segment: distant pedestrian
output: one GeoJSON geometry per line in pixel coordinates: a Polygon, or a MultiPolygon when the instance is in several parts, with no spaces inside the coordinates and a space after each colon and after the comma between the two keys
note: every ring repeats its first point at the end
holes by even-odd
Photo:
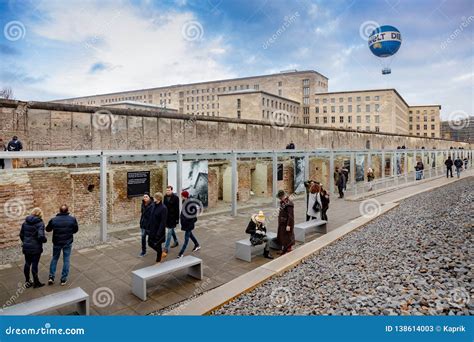
{"type": "Polygon", "coordinates": [[[200,245],[193,233],[194,228],[197,221],[197,217],[199,212],[202,208],[196,208],[200,203],[189,198],[189,191],[182,191],[181,196],[183,200],[182,209],[180,215],[181,228],[185,233],[183,245],[179,253],[178,258],[182,258],[190,239],[193,241],[194,245],[193,252],[197,251],[201,249],[200,245]]]}
{"type": "Polygon", "coordinates": [[[323,188],[322,184],[320,184],[320,193],[322,205],[321,218],[322,220],[327,221],[328,221],[327,211],[329,208],[330,200],[330,196],[328,192],[323,188]]]}
{"type": "Polygon", "coordinates": [[[464,164],[460,157],[458,156],[454,161],[454,165],[456,168],[457,179],[458,178],[460,178],[460,174],[462,170],[464,164]]]}
{"type": "Polygon", "coordinates": [[[293,141],[289,141],[291,142],[286,146],[286,149],[293,149],[294,151],[295,147],[295,143],[294,145],[293,141]]]}
{"type": "MultiPolygon", "coordinates": [[[[464,168],[466,171],[468,167],[468,163],[469,161],[467,157],[466,156],[463,160],[464,164],[464,168]]],[[[1,148],[1,144],[0,146],[1,148]]]]}
{"type": "Polygon", "coordinates": [[[307,221],[312,220],[321,220],[322,206],[322,202],[320,192],[320,187],[318,183],[313,183],[311,187],[309,195],[308,194],[307,211],[306,215],[307,217],[307,221]]]}
{"type": "Polygon", "coordinates": [[[369,187],[369,191],[371,191],[373,189],[372,182],[375,178],[375,175],[373,169],[369,167],[367,173],[367,180],[369,187]]]}
{"type": "Polygon", "coordinates": [[[157,253],[156,262],[159,263],[162,261],[163,255],[162,245],[165,240],[166,227],[167,213],[167,209],[163,202],[163,195],[160,191],[154,194],[154,200],[150,222],[149,229],[148,244],[150,248],[154,249],[157,253]]]}
{"type": "Polygon", "coordinates": [[[246,229],[246,233],[250,235],[250,241],[253,247],[254,246],[260,245],[265,243],[263,257],[269,259],[273,259],[273,256],[270,254],[269,245],[270,240],[267,235],[267,230],[265,224],[265,216],[262,210],[258,214],[254,214],[251,218],[246,229]]]}
{"type": "Polygon", "coordinates": [[[179,222],[179,218],[180,214],[179,209],[179,198],[173,191],[173,187],[170,185],[168,185],[163,201],[168,210],[166,228],[166,236],[164,252],[166,256],[169,251],[171,240],[172,239],[175,241],[171,248],[176,248],[179,244],[175,231],[176,226],[179,222]]]}
{"type": "MultiPolygon", "coordinates": [[[[0,152],[8,151],[7,150],[7,148],[4,141],[0,137],[0,152]]],[[[5,163],[4,159],[1,159],[0,157],[0,169],[5,169],[5,163]]]]}
{"type": "Polygon", "coordinates": [[[141,209],[140,225],[141,235],[141,252],[138,257],[144,257],[146,254],[147,237],[149,232],[152,215],[154,198],[149,195],[149,193],[145,193],[142,200],[141,209]]]}
{"type": "Polygon", "coordinates": [[[338,189],[339,194],[339,198],[343,198],[344,196],[344,190],[346,186],[346,179],[344,174],[342,170],[339,170],[338,173],[337,181],[336,185],[338,189]]]}
{"type": "Polygon", "coordinates": [[[66,285],[69,273],[70,263],[70,258],[72,250],[73,239],[73,235],[77,233],[79,228],[76,218],[69,214],[69,207],[65,204],[60,207],[59,212],[56,216],[51,219],[46,227],[47,232],[53,232],[53,254],[50,266],[50,270],[48,284],[50,285],[54,284],[57,265],[61,252],[63,253],[63,265],[61,277],[61,286],[66,285]]]}
{"type": "MultiPolygon", "coordinates": [[[[21,142],[16,135],[12,137],[12,140],[8,143],[7,147],[7,151],[12,152],[20,152],[23,148],[23,146],[21,142]]],[[[12,162],[13,168],[18,168],[19,166],[19,160],[17,159],[12,159],[12,162]]]]}
{"type": "MultiPolygon", "coordinates": [[[[308,180],[304,182],[304,184],[306,192],[306,205],[308,205],[309,197],[310,192],[313,185],[314,184],[317,182],[312,180],[308,180]]],[[[310,218],[306,213],[306,221],[309,221],[310,219],[310,218]]]]}
{"type": "Polygon", "coordinates": [[[347,184],[349,180],[349,170],[347,168],[343,167],[341,170],[345,177],[344,190],[347,190],[347,184]]]}
{"type": "Polygon", "coordinates": [[[454,163],[453,162],[450,155],[448,158],[445,162],[446,170],[446,175],[448,179],[449,175],[450,175],[452,179],[453,175],[452,168],[454,163]]]}
{"type": "Polygon", "coordinates": [[[421,180],[423,178],[424,166],[423,162],[422,161],[418,161],[415,167],[416,176],[416,180],[421,180]]]}
{"type": "Polygon", "coordinates": [[[28,288],[32,286],[35,288],[43,287],[45,283],[41,283],[38,276],[38,267],[41,255],[43,251],[43,244],[47,242],[45,234],[45,226],[43,220],[43,211],[39,208],[34,208],[29,216],[27,216],[24,223],[22,224],[20,232],[20,239],[22,242],[22,249],[25,259],[24,271],[25,279],[25,287],[28,288]],[[33,278],[33,282],[31,282],[30,273],[30,267],[33,278]]]}
{"type": "Polygon", "coordinates": [[[277,196],[280,201],[278,220],[277,242],[281,247],[281,255],[285,254],[291,251],[292,247],[295,243],[294,228],[294,204],[289,198],[285,191],[281,190],[277,192],[277,196]]]}

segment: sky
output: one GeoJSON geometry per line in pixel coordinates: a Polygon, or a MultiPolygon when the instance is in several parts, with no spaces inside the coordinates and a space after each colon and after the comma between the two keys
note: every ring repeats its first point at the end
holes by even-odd
{"type": "Polygon", "coordinates": [[[315,70],[329,78],[329,91],[387,88],[396,88],[410,105],[438,104],[442,106],[442,118],[446,119],[460,111],[474,116],[474,0],[383,0],[373,1],[337,0],[329,1],[307,0],[141,0],[132,1],[56,0],[0,0],[0,87],[12,87],[16,99],[41,101],[202,81],[267,74],[292,69],[315,70]],[[388,60],[374,57],[367,46],[368,33],[380,25],[393,25],[402,33],[402,45],[397,54],[388,60]],[[392,75],[381,75],[382,66],[391,66],[392,75]]]}

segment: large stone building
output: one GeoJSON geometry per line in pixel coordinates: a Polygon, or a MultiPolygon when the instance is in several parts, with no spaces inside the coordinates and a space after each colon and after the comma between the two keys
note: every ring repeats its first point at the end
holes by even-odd
{"type": "Polygon", "coordinates": [[[130,101],[176,110],[180,114],[215,117],[223,117],[275,122],[280,125],[297,124],[316,125],[325,127],[346,128],[364,131],[383,132],[431,137],[440,137],[439,112],[441,105],[410,106],[395,89],[382,89],[328,92],[328,78],[313,70],[298,71],[294,70],[274,74],[170,86],[58,100],[54,102],[94,106],[108,106],[130,101]]]}
{"type": "Polygon", "coordinates": [[[467,118],[462,120],[456,121],[445,121],[441,122],[441,138],[452,140],[464,142],[474,143],[474,116],[470,116],[467,118]]]}
{"type": "Polygon", "coordinates": [[[409,134],[412,135],[428,137],[433,137],[437,138],[441,136],[440,129],[440,115],[441,105],[427,105],[425,106],[410,106],[409,111],[409,134]]]}

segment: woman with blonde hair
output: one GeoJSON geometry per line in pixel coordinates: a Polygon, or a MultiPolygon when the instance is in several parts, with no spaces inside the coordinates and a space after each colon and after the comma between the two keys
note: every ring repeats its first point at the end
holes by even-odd
{"type": "Polygon", "coordinates": [[[24,273],[26,281],[24,286],[27,288],[31,287],[38,288],[45,285],[39,281],[38,272],[38,266],[41,255],[43,251],[43,245],[47,240],[45,236],[45,226],[43,220],[43,211],[39,208],[34,208],[29,216],[27,216],[24,223],[21,225],[20,238],[22,242],[22,250],[25,257],[24,273]],[[31,282],[30,273],[30,267],[33,278],[33,282],[31,282]]]}

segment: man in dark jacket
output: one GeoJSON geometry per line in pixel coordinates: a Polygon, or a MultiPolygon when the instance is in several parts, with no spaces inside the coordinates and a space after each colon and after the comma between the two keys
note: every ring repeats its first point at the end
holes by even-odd
{"type": "Polygon", "coordinates": [[[141,246],[142,250],[138,257],[142,257],[146,255],[146,248],[147,238],[151,217],[153,206],[153,198],[146,192],[143,197],[141,208],[140,226],[141,232],[141,246]]]}
{"type": "Polygon", "coordinates": [[[460,178],[460,174],[463,166],[463,162],[459,156],[454,160],[454,165],[456,168],[457,178],[460,178]]]}
{"type": "Polygon", "coordinates": [[[445,162],[446,170],[446,174],[447,178],[449,178],[449,173],[452,179],[453,175],[452,168],[454,163],[453,162],[450,155],[448,158],[445,162]]]}
{"type": "Polygon", "coordinates": [[[73,235],[78,232],[78,224],[76,218],[69,214],[68,206],[64,204],[60,208],[59,213],[51,219],[46,227],[47,232],[53,232],[53,256],[50,265],[50,271],[48,283],[50,285],[54,284],[57,264],[62,250],[63,253],[63,265],[61,277],[61,286],[66,285],[69,273],[70,257],[72,251],[73,235]]]}
{"type": "Polygon", "coordinates": [[[160,263],[162,259],[162,244],[165,240],[166,225],[167,215],[167,209],[163,202],[163,195],[160,191],[154,194],[154,202],[150,221],[149,230],[148,245],[157,252],[156,262],[160,263]]]}
{"type": "Polygon", "coordinates": [[[45,236],[45,227],[42,218],[43,214],[40,208],[34,208],[29,216],[25,220],[21,227],[20,234],[20,239],[22,242],[22,251],[25,257],[24,273],[26,281],[24,286],[27,288],[31,287],[38,288],[44,286],[44,284],[40,282],[38,275],[38,266],[41,255],[43,251],[43,245],[47,240],[45,236]],[[30,279],[30,266],[34,282],[32,283],[30,279]]]}
{"type": "Polygon", "coordinates": [[[197,240],[192,231],[194,230],[197,219],[198,213],[202,211],[202,203],[198,200],[194,199],[190,199],[188,191],[183,191],[181,194],[182,200],[183,198],[182,210],[180,214],[181,230],[185,231],[185,235],[183,245],[179,253],[178,258],[182,258],[190,239],[193,241],[194,245],[193,252],[200,250],[201,248],[197,240]]]}
{"type": "Polygon", "coordinates": [[[279,213],[278,218],[278,226],[276,242],[281,248],[281,254],[285,254],[291,251],[292,247],[295,243],[294,226],[294,204],[289,198],[285,191],[281,190],[277,192],[277,196],[280,201],[279,213]]]}
{"type": "MultiPolygon", "coordinates": [[[[7,147],[7,151],[12,152],[18,152],[22,150],[23,148],[21,141],[20,140],[19,141],[17,136],[13,136],[11,141],[8,143],[7,147]]],[[[18,168],[19,164],[19,160],[17,159],[12,159],[13,168],[18,168]]]]}
{"type": "Polygon", "coordinates": [[[338,175],[336,183],[337,188],[338,186],[339,198],[343,198],[344,196],[344,190],[346,186],[346,177],[343,171],[342,170],[338,170],[338,175]]]}
{"type": "Polygon", "coordinates": [[[175,231],[176,226],[179,222],[179,197],[173,193],[173,188],[170,184],[166,189],[166,193],[163,201],[168,210],[167,220],[166,225],[166,235],[165,246],[164,250],[165,256],[168,252],[170,247],[171,239],[173,239],[174,243],[171,247],[173,248],[178,246],[179,244],[175,231]]]}

